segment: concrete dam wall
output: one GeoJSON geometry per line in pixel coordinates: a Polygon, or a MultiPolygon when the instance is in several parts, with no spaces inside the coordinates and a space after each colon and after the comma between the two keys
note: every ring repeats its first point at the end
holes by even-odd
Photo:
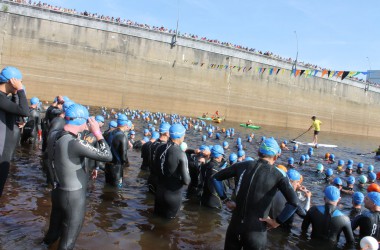
{"type": "Polygon", "coordinates": [[[12,65],[20,68],[23,73],[28,97],[37,96],[43,100],[51,100],[59,93],[83,104],[121,108],[127,107],[182,114],[188,116],[198,116],[205,112],[211,113],[217,110],[230,121],[244,122],[249,119],[260,125],[272,125],[284,127],[305,128],[311,123],[310,116],[315,115],[323,121],[323,130],[335,132],[371,136],[380,136],[380,90],[372,87],[368,91],[364,91],[364,84],[347,79],[336,81],[319,77],[298,77],[290,76],[291,64],[275,59],[201,41],[179,37],[175,46],[170,46],[174,35],[109,22],[16,4],[0,0],[0,52],[1,67],[12,65]],[[206,66],[210,64],[225,65],[236,65],[243,68],[272,67],[288,69],[276,75],[260,74],[254,70],[247,72],[225,69],[214,69],[206,66]],[[205,66],[195,65],[191,62],[203,62],[205,66]]]}

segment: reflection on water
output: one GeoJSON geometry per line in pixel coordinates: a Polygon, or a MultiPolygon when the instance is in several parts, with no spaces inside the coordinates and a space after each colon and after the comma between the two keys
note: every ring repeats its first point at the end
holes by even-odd
{"type": "MultiPolygon", "coordinates": [[[[184,200],[183,207],[176,219],[168,221],[153,216],[154,197],[149,193],[146,184],[148,173],[140,170],[140,152],[132,150],[128,153],[131,165],[125,172],[125,180],[124,187],[117,191],[104,185],[104,175],[100,173],[98,179],[89,183],[87,199],[87,211],[84,225],[76,245],[76,249],[222,249],[230,215],[227,210],[216,210],[200,207],[196,199],[184,200]]],[[[27,146],[17,148],[16,155],[0,206],[0,249],[47,249],[40,243],[48,226],[51,205],[50,200],[50,193],[40,165],[40,151],[37,147],[27,146]]],[[[315,154],[310,162],[299,169],[304,176],[304,183],[313,193],[312,204],[323,204],[321,193],[324,184],[316,184],[317,180],[313,168],[318,163],[323,163],[326,167],[336,167],[336,165],[328,166],[323,158],[326,152],[333,152],[337,159],[352,159],[355,163],[362,162],[367,166],[373,163],[376,173],[379,168],[371,155],[358,157],[357,153],[365,153],[376,149],[378,145],[376,138],[372,138],[344,135],[330,134],[321,132],[320,143],[337,144],[340,148],[332,149],[320,148],[314,150],[315,154]]],[[[268,236],[268,249],[314,249],[319,245],[313,245],[299,237],[301,220],[297,217],[291,233],[284,233],[278,230],[270,232],[268,236]]],[[[245,142],[247,155],[253,157],[257,156],[258,141],[262,135],[273,136],[280,140],[291,140],[304,131],[274,127],[265,127],[256,132],[255,141],[251,143],[245,142]]],[[[230,123],[225,123],[218,126],[229,127],[235,127],[236,134],[234,139],[228,139],[231,147],[235,144],[236,138],[241,135],[243,142],[251,131],[230,123]]],[[[198,147],[201,143],[202,134],[194,131],[188,131],[186,139],[189,147],[198,147]]],[[[295,153],[285,150],[278,163],[286,164],[287,159],[290,155],[297,161],[301,155],[307,152],[307,146],[300,146],[299,152],[295,153]]],[[[343,196],[341,206],[344,212],[348,212],[351,202],[350,196],[343,196]]],[[[307,142],[312,140],[312,132],[299,139],[307,142]]],[[[215,139],[208,139],[207,144],[223,143],[215,139]]],[[[135,121],[137,131],[141,131],[142,123],[135,121]]],[[[227,155],[237,149],[233,148],[227,151],[227,155]]],[[[142,136],[138,132],[137,139],[142,136]]],[[[343,173],[337,175],[344,177],[343,173]]]]}

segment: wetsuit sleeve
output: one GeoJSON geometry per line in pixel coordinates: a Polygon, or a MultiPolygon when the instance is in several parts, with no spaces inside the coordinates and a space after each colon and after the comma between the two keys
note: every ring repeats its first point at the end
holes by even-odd
{"type": "Polygon", "coordinates": [[[311,214],[313,210],[313,208],[311,208],[306,214],[306,216],[305,216],[303,221],[302,224],[301,228],[303,233],[307,233],[309,226],[311,222],[311,214]]]}
{"type": "Polygon", "coordinates": [[[26,97],[24,90],[18,90],[17,93],[19,102],[17,103],[10,100],[5,96],[3,95],[0,96],[0,109],[4,110],[7,113],[13,114],[21,116],[28,116],[29,114],[29,109],[26,97]]]}
{"type": "Polygon", "coordinates": [[[180,158],[179,160],[180,162],[179,166],[180,170],[180,174],[182,178],[182,180],[185,185],[189,185],[191,180],[189,172],[188,163],[188,161],[185,153],[183,153],[180,158]]]}
{"type": "Polygon", "coordinates": [[[120,158],[122,164],[124,164],[128,162],[128,158],[127,154],[128,150],[128,140],[127,136],[123,135],[120,141],[119,148],[118,146],[119,152],[118,151],[120,158]]]}
{"type": "Polygon", "coordinates": [[[237,166],[232,166],[234,167],[228,167],[221,170],[216,173],[212,176],[215,180],[220,181],[235,177],[236,175],[237,177],[237,166]]]}
{"type": "Polygon", "coordinates": [[[300,206],[298,206],[296,212],[296,214],[302,218],[304,218],[306,215],[307,211],[303,208],[300,206]]]}
{"type": "Polygon", "coordinates": [[[212,182],[219,197],[223,200],[227,198],[225,193],[224,190],[224,186],[222,182],[223,181],[218,181],[214,178],[212,178],[212,182]]]}
{"type": "Polygon", "coordinates": [[[280,214],[276,219],[277,223],[281,224],[285,222],[296,212],[298,205],[298,198],[294,190],[286,177],[281,177],[280,181],[278,185],[279,190],[281,191],[287,201],[287,203],[285,207],[280,214]]]}
{"type": "Polygon", "coordinates": [[[99,145],[99,149],[89,144],[87,141],[76,139],[72,145],[69,145],[73,148],[72,152],[74,152],[79,156],[86,157],[93,160],[100,161],[104,161],[108,162],[112,160],[112,156],[111,151],[108,145],[105,141],[104,139],[98,141],[99,145]]]}
{"type": "Polygon", "coordinates": [[[355,241],[354,238],[353,233],[350,222],[349,218],[345,216],[344,221],[345,219],[345,224],[343,228],[343,232],[345,236],[346,242],[346,243],[350,243],[349,244],[354,242],[355,241]]]}

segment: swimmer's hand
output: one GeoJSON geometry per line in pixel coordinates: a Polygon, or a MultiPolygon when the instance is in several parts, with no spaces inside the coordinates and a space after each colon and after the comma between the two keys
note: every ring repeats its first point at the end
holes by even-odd
{"type": "Polygon", "coordinates": [[[90,132],[94,134],[94,135],[98,141],[102,139],[103,139],[102,133],[100,132],[100,128],[98,123],[95,119],[94,117],[89,117],[87,123],[88,121],[88,127],[90,132]]]}
{"type": "Polygon", "coordinates": [[[98,171],[97,170],[93,170],[92,173],[91,177],[93,180],[97,178],[98,174],[98,171]]]}
{"type": "Polygon", "coordinates": [[[233,211],[236,207],[236,203],[233,201],[227,201],[225,204],[227,208],[231,211],[233,211]]]}
{"type": "Polygon", "coordinates": [[[20,80],[13,78],[12,77],[9,81],[11,86],[15,89],[16,93],[18,90],[22,90],[23,88],[22,82],[20,80]]]}
{"type": "Polygon", "coordinates": [[[281,225],[277,223],[275,219],[272,219],[269,217],[265,218],[259,218],[259,220],[267,223],[267,228],[269,229],[276,228],[281,225]]]}

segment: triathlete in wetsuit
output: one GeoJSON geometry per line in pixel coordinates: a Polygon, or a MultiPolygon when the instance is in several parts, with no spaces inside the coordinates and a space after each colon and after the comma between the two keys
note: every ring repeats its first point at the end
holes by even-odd
{"type": "MultiPolygon", "coordinates": [[[[225,249],[265,249],[267,239],[266,235],[267,227],[277,227],[288,219],[296,211],[298,204],[298,199],[288,180],[273,164],[277,159],[280,149],[277,143],[272,137],[264,140],[260,146],[259,151],[259,159],[256,161],[246,161],[240,164],[246,164],[246,170],[241,180],[240,189],[236,198],[236,209],[234,209],[230,223],[226,234],[225,245],[225,249]],[[281,213],[276,219],[272,219],[268,218],[270,208],[273,199],[278,189],[282,192],[288,202],[286,206],[281,213]]],[[[235,163],[232,167],[236,167],[235,163]]]]}
{"type": "Polygon", "coordinates": [[[158,132],[154,131],[150,140],[142,146],[141,151],[141,156],[142,160],[141,169],[146,170],[148,170],[150,165],[151,147],[152,145],[159,137],[160,136],[158,132]]]}
{"type": "Polygon", "coordinates": [[[150,167],[149,165],[150,174],[148,178],[148,184],[149,190],[151,193],[155,193],[156,191],[158,181],[158,177],[160,169],[160,168],[155,169],[154,165],[155,166],[161,166],[158,164],[156,165],[155,161],[156,151],[159,146],[163,144],[168,143],[167,142],[169,138],[169,134],[170,124],[165,122],[163,122],[162,124],[161,122],[159,129],[160,137],[153,143],[152,143],[150,151],[150,167]]]}
{"type": "Polygon", "coordinates": [[[308,229],[310,224],[312,224],[312,228],[311,239],[317,239],[322,240],[326,243],[334,245],[339,241],[340,233],[341,235],[342,230],[346,239],[346,243],[350,244],[354,242],[354,239],[349,218],[337,209],[337,205],[340,199],[340,192],[338,188],[334,186],[327,186],[324,191],[325,197],[325,205],[317,206],[313,206],[307,213],[302,224],[302,231],[305,233],[308,229]]]}
{"type": "Polygon", "coordinates": [[[175,124],[170,127],[170,135],[171,141],[158,147],[156,151],[155,162],[155,169],[159,169],[158,174],[158,183],[156,191],[154,211],[159,216],[167,218],[174,218],[176,215],[182,203],[182,186],[190,184],[190,179],[188,167],[188,162],[185,153],[181,150],[179,145],[183,142],[186,129],[180,124],[175,124]]]}
{"type": "Polygon", "coordinates": [[[116,187],[122,187],[123,180],[124,166],[128,167],[129,163],[127,154],[128,148],[128,139],[124,132],[129,130],[132,125],[132,122],[128,120],[127,116],[123,114],[119,114],[117,121],[118,127],[110,133],[107,141],[110,146],[113,158],[112,162],[105,165],[105,177],[106,183],[116,187]]]}
{"type": "MultiPolygon", "coordinates": [[[[301,199],[299,202],[300,205],[297,207],[296,214],[302,218],[306,217],[306,214],[310,207],[311,193],[305,187],[301,186],[301,176],[298,171],[293,169],[289,169],[286,174],[292,186],[297,193],[300,192],[304,193],[306,195],[305,204],[301,205],[301,199]]],[[[282,193],[278,191],[273,201],[272,206],[270,212],[270,218],[276,218],[280,214],[282,210],[286,205],[286,200],[282,193]]],[[[282,229],[289,230],[292,228],[294,219],[294,214],[284,223],[280,226],[282,229]]]]}
{"type": "Polygon", "coordinates": [[[377,241],[380,241],[380,193],[376,192],[369,192],[364,199],[365,206],[369,211],[361,214],[354,218],[352,222],[352,230],[354,230],[358,227],[360,227],[360,233],[359,237],[361,239],[366,236],[371,236],[377,239],[377,241]]]}
{"type": "Polygon", "coordinates": [[[50,105],[46,111],[45,116],[42,122],[42,151],[45,152],[47,145],[47,139],[51,123],[51,122],[54,118],[59,116],[62,112],[62,105],[64,104],[64,100],[62,96],[56,96],[51,106],[50,105]]]}
{"type": "Polygon", "coordinates": [[[200,145],[199,149],[194,150],[192,149],[188,149],[185,151],[188,161],[189,172],[191,180],[191,181],[188,187],[187,194],[187,198],[189,198],[193,195],[198,193],[197,192],[199,187],[200,178],[199,177],[201,167],[205,164],[209,162],[210,155],[211,153],[209,147],[204,145],[200,145]]]}
{"type": "Polygon", "coordinates": [[[66,111],[65,117],[66,123],[64,131],[57,136],[57,139],[53,146],[54,156],[53,162],[56,187],[52,192],[52,212],[51,212],[49,229],[44,239],[45,243],[50,245],[60,237],[59,249],[73,249],[77,238],[80,232],[84,220],[86,201],[86,191],[89,174],[83,166],[85,157],[100,161],[110,161],[112,157],[109,147],[103,138],[98,124],[93,118],[89,118],[88,110],[80,104],[72,104],[66,111]],[[99,144],[99,149],[93,147],[78,137],[78,134],[87,128],[86,121],[88,122],[90,131],[96,136],[99,144]]]}
{"type": "Polygon", "coordinates": [[[224,150],[222,146],[218,145],[214,145],[211,150],[211,161],[202,166],[200,172],[200,189],[202,190],[201,201],[201,205],[213,208],[222,208],[222,201],[227,199],[226,190],[227,188],[223,181],[219,181],[211,177],[220,170],[226,167],[227,165],[223,158],[224,154],[224,150]]]}
{"type": "Polygon", "coordinates": [[[106,141],[108,141],[109,134],[116,128],[117,128],[117,122],[115,121],[110,121],[109,126],[109,127],[105,132],[104,130],[103,136],[106,141]]]}
{"type": "Polygon", "coordinates": [[[29,116],[29,111],[28,104],[25,93],[21,82],[22,78],[22,74],[17,68],[11,67],[5,67],[0,74],[0,198],[9,172],[10,162],[13,156],[16,146],[18,142],[17,137],[20,132],[16,122],[19,116],[29,116]],[[15,102],[15,98],[8,99],[7,94],[18,95],[18,103],[15,102]]]}
{"type": "Polygon", "coordinates": [[[23,128],[23,132],[21,138],[21,142],[24,143],[29,140],[29,143],[35,143],[37,139],[37,135],[40,139],[42,135],[41,124],[40,112],[38,110],[39,100],[37,97],[33,97],[30,101],[31,105],[29,111],[29,115],[27,119],[26,118],[26,123],[24,127],[23,128]]]}
{"type": "Polygon", "coordinates": [[[350,211],[349,216],[350,220],[352,220],[357,216],[361,214],[362,214],[362,205],[364,201],[364,197],[363,193],[359,192],[355,192],[352,196],[352,207],[350,211]]]}

